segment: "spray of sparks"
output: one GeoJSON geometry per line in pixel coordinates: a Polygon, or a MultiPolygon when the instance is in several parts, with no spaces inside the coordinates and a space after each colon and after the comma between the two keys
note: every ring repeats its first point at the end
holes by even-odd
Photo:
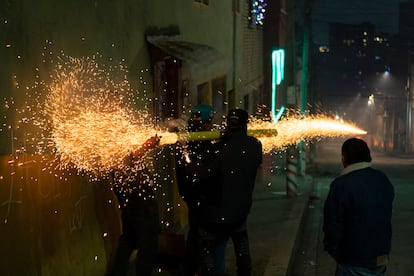
{"type": "MultiPolygon", "coordinates": [[[[129,153],[138,148],[150,137],[163,132],[156,128],[153,119],[146,110],[137,110],[131,107],[132,90],[126,76],[119,78],[116,82],[111,74],[114,70],[108,70],[99,65],[95,59],[83,58],[82,59],[62,56],[59,60],[50,78],[50,84],[45,86],[47,96],[42,109],[42,118],[38,119],[46,134],[46,141],[40,149],[41,153],[50,152],[55,155],[59,169],[68,169],[72,168],[92,174],[104,174],[115,169],[121,169],[124,165],[124,159],[129,153]]],[[[126,69],[121,66],[116,70],[126,73],[126,69]]]]}
{"type": "Polygon", "coordinates": [[[278,133],[276,137],[260,137],[259,139],[263,146],[263,152],[268,153],[277,150],[284,150],[289,146],[293,146],[302,141],[309,141],[325,137],[337,137],[351,135],[365,135],[367,132],[359,128],[354,123],[347,123],[337,119],[335,119],[323,114],[302,116],[292,113],[280,121],[276,123],[251,118],[248,128],[251,129],[276,129],[278,133]]]}
{"type": "MultiPolygon", "coordinates": [[[[153,118],[146,110],[137,110],[131,106],[132,91],[126,76],[127,69],[120,65],[117,70],[124,73],[114,81],[113,75],[114,69],[102,66],[92,58],[76,58],[64,56],[59,59],[51,76],[49,84],[45,86],[47,96],[42,106],[41,119],[36,120],[46,134],[46,142],[39,143],[41,153],[49,152],[56,156],[57,166],[61,169],[67,169],[74,168],[94,175],[105,174],[115,169],[123,169],[125,157],[132,151],[136,149],[150,137],[158,134],[161,138],[161,144],[174,144],[178,138],[177,133],[171,133],[156,126],[153,118]]],[[[354,125],[330,118],[324,115],[300,116],[294,114],[287,116],[277,123],[251,118],[248,128],[254,130],[277,129],[278,136],[260,137],[265,154],[276,150],[284,150],[287,146],[296,144],[301,141],[324,137],[333,137],[367,133],[354,125]]]]}

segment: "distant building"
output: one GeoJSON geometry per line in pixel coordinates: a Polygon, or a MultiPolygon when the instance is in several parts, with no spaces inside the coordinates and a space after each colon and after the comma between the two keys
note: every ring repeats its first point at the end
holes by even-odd
{"type": "Polygon", "coordinates": [[[347,119],[355,122],[368,131],[373,147],[386,150],[393,150],[400,147],[401,139],[396,133],[400,133],[405,113],[401,114],[401,98],[404,94],[404,89],[398,69],[395,65],[396,46],[394,42],[396,38],[391,38],[386,34],[376,32],[374,25],[370,23],[354,24],[333,23],[329,24],[329,45],[323,45],[314,49],[314,61],[318,85],[317,92],[323,104],[327,111],[334,112],[347,119]],[[374,106],[367,107],[368,98],[372,94],[376,100],[374,106]]]}
{"type": "Polygon", "coordinates": [[[406,117],[405,130],[402,137],[405,140],[404,147],[405,152],[414,152],[414,79],[414,23],[412,19],[412,16],[414,12],[414,2],[410,1],[410,2],[400,2],[399,25],[399,31],[398,38],[400,46],[398,50],[399,54],[395,60],[400,69],[401,75],[405,77],[404,79],[406,86],[406,117]]]}

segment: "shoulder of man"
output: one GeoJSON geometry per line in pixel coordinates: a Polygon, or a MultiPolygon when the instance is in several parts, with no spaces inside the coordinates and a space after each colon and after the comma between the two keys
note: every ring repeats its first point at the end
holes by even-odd
{"type": "Polygon", "coordinates": [[[262,145],[261,141],[257,138],[252,136],[247,136],[250,138],[248,138],[251,142],[251,143],[256,145],[259,149],[260,148],[261,151],[262,149],[262,145]]]}

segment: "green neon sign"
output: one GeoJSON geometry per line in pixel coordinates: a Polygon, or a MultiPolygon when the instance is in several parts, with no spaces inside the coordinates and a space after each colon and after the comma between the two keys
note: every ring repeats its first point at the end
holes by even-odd
{"type": "Polygon", "coordinates": [[[284,78],[285,56],[285,52],[282,48],[277,50],[272,51],[272,83],[271,106],[271,111],[273,119],[273,122],[277,122],[280,118],[282,114],[285,109],[283,105],[277,115],[276,112],[276,108],[277,104],[276,100],[277,96],[277,85],[278,85],[282,82],[284,78]]]}

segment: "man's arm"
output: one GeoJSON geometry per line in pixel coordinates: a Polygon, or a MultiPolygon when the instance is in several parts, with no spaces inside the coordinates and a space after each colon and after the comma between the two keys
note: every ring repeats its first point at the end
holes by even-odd
{"type": "Polygon", "coordinates": [[[324,220],[323,224],[324,238],[324,248],[333,258],[337,260],[339,253],[339,249],[342,238],[343,233],[344,221],[344,212],[343,203],[341,199],[343,197],[338,190],[338,188],[335,181],[331,184],[329,193],[325,202],[324,209],[324,220]]]}
{"type": "Polygon", "coordinates": [[[150,150],[155,148],[159,146],[160,138],[156,135],[151,137],[147,140],[138,148],[132,152],[132,158],[135,160],[139,160],[143,157],[144,157],[146,153],[150,150]]]}

